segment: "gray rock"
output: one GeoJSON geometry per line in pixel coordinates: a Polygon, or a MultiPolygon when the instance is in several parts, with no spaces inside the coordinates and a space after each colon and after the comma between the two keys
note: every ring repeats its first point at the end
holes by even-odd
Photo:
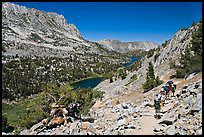
{"type": "Polygon", "coordinates": [[[72,129],[71,128],[70,135],[78,135],[80,133],[80,129],[76,128],[72,129]]]}
{"type": "Polygon", "coordinates": [[[128,109],[128,105],[125,103],[122,104],[123,109],[128,109]]]}
{"type": "Polygon", "coordinates": [[[169,126],[171,127],[167,128],[166,133],[168,135],[175,135],[175,126],[169,126]]]}
{"type": "Polygon", "coordinates": [[[123,126],[127,125],[127,120],[126,119],[122,119],[118,121],[116,125],[117,125],[117,127],[123,126]]]}
{"type": "Polygon", "coordinates": [[[40,128],[44,127],[44,125],[40,122],[34,125],[29,129],[32,131],[34,131],[40,128]]]}
{"type": "Polygon", "coordinates": [[[159,124],[155,124],[157,125],[153,126],[153,131],[155,132],[159,132],[163,131],[165,127],[159,124]]]}
{"type": "Polygon", "coordinates": [[[30,135],[31,133],[31,131],[26,129],[26,130],[21,131],[20,134],[21,135],[30,135]]]}
{"type": "Polygon", "coordinates": [[[172,125],[174,121],[173,119],[162,119],[164,120],[160,120],[162,121],[157,124],[161,124],[172,125]]]}
{"type": "Polygon", "coordinates": [[[196,131],[196,135],[202,135],[202,127],[200,128],[196,131]]]}
{"type": "Polygon", "coordinates": [[[126,125],[128,126],[124,126],[124,129],[136,129],[135,125],[126,125]]]}
{"type": "Polygon", "coordinates": [[[192,110],[202,111],[202,94],[200,92],[197,96],[195,104],[193,106],[192,110]]]}

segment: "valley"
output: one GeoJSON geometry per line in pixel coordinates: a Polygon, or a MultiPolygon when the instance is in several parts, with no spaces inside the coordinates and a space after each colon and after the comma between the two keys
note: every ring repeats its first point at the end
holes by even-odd
{"type": "Polygon", "coordinates": [[[198,22],[193,24],[187,28],[178,30],[172,37],[160,45],[149,41],[138,41],[124,42],[112,39],[107,39],[95,41],[90,41],[84,38],[74,24],[67,22],[64,16],[53,12],[47,12],[33,8],[29,8],[8,2],[2,2],[2,118],[2,134],[5,135],[176,135],[202,135],[202,129],[202,42],[202,19],[198,22]],[[67,106],[72,103],[79,103],[80,105],[77,115],[81,117],[81,120],[76,120],[65,125],[59,125],[55,128],[47,129],[40,131],[39,127],[43,127],[41,120],[50,117],[52,103],[67,106]],[[169,80],[173,80],[177,87],[174,97],[169,98],[162,109],[162,118],[157,120],[154,116],[154,98],[160,91],[163,85],[169,80]]]}

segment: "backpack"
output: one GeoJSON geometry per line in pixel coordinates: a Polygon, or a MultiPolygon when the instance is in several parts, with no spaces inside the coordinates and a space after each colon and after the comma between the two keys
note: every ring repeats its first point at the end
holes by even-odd
{"type": "Polygon", "coordinates": [[[154,105],[155,109],[160,109],[160,100],[156,99],[154,101],[154,105]]]}
{"type": "Polygon", "coordinates": [[[166,92],[167,94],[169,91],[169,90],[166,86],[162,86],[162,87],[166,92]]]}

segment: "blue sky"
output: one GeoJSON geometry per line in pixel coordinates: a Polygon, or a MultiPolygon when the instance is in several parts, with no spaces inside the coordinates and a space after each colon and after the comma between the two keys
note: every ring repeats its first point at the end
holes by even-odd
{"type": "Polygon", "coordinates": [[[15,4],[28,7],[30,8],[34,8],[48,12],[55,12],[59,14],[63,15],[68,23],[73,23],[77,27],[84,38],[91,41],[95,41],[103,39],[116,39],[124,42],[131,41],[151,41],[156,43],[161,44],[166,40],[170,39],[176,32],[182,28],[191,26],[192,21],[198,22],[202,17],[202,2],[15,2],[15,4]]]}

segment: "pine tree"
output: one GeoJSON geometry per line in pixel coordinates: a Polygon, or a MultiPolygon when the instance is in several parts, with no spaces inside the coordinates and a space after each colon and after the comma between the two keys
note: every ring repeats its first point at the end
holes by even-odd
{"type": "Polygon", "coordinates": [[[193,21],[191,26],[195,26],[197,24],[193,21]]]}
{"type": "Polygon", "coordinates": [[[154,68],[152,63],[150,61],[149,64],[147,71],[147,74],[146,81],[143,85],[144,92],[146,92],[163,83],[164,82],[160,80],[158,76],[157,76],[155,80],[154,68]]]}
{"type": "Polygon", "coordinates": [[[150,79],[152,79],[154,82],[155,78],[153,65],[150,61],[149,63],[148,70],[147,69],[150,79]]]}
{"type": "Polygon", "coordinates": [[[195,31],[192,35],[191,45],[188,45],[183,54],[181,51],[181,56],[179,61],[180,63],[176,71],[176,77],[179,78],[183,78],[194,72],[197,72],[202,71],[202,22],[201,22],[197,31],[195,31]]]}

